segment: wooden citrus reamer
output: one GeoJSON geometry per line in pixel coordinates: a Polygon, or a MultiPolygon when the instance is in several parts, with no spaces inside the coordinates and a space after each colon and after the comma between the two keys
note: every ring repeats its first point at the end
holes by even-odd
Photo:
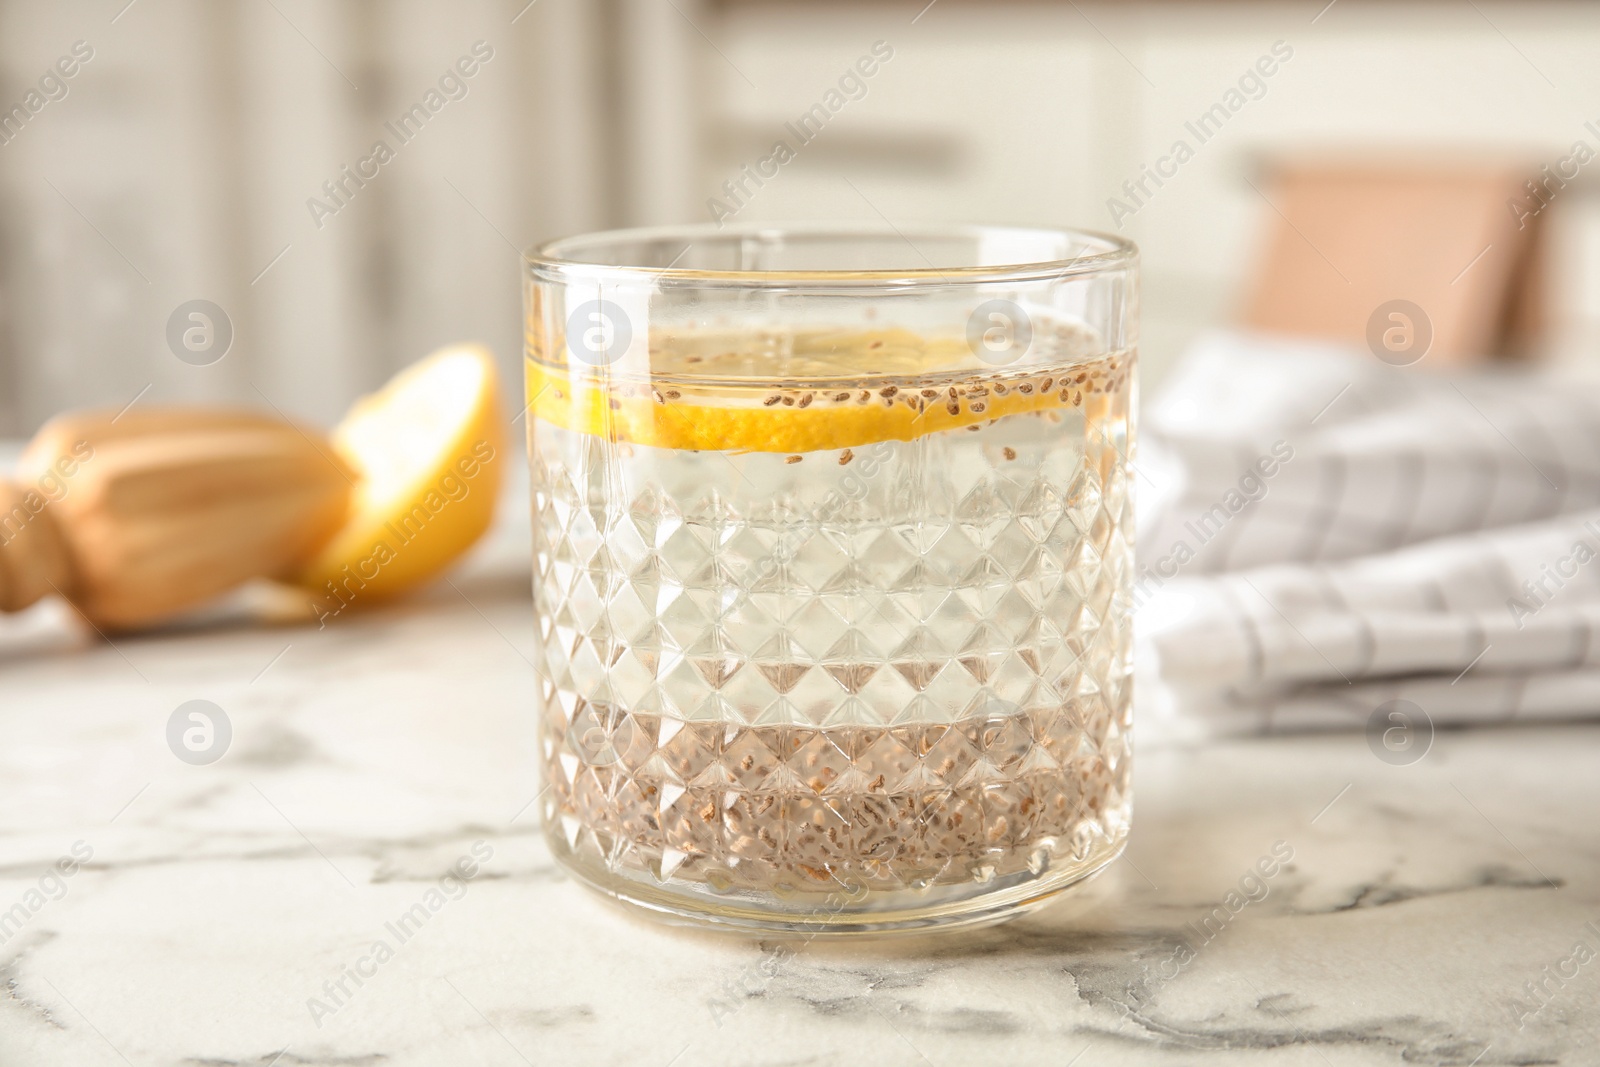
{"type": "Polygon", "coordinates": [[[319,432],[244,410],[152,408],[74,413],[51,420],[28,445],[12,480],[0,478],[0,611],[17,611],[51,594],[66,597],[98,628],[127,629],[162,621],[252,578],[278,576],[301,563],[338,529],[347,514],[354,475],[319,432]]]}

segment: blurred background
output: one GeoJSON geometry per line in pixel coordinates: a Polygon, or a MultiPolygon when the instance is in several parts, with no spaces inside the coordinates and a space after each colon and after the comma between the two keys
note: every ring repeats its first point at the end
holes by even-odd
{"type": "Polygon", "coordinates": [[[152,400],[234,400],[331,424],[353,397],[443,342],[482,339],[514,375],[520,348],[518,250],[549,237],[596,228],[729,217],[747,220],[971,221],[1116,230],[1140,242],[1145,262],[1144,359],[1149,382],[1202,330],[1237,322],[1359,339],[1369,312],[1386,298],[1417,300],[1459,358],[1508,353],[1574,364],[1600,357],[1600,213],[1589,158],[1600,141],[1600,4],[1538,2],[1058,2],[768,3],[701,0],[86,0],[0,0],[0,436],[23,437],[61,408],[152,400]],[[227,357],[203,367],[173,359],[167,325],[177,307],[199,298],[222,307],[234,331],[227,357]],[[793,154],[758,184],[748,177],[782,140],[793,154]],[[1433,275],[1429,294],[1394,287],[1419,272],[1433,275]]]}

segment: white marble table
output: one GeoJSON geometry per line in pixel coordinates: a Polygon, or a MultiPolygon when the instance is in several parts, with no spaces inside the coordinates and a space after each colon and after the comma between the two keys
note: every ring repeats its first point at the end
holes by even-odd
{"type": "Polygon", "coordinates": [[[740,1064],[1312,1064],[1600,1064],[1600,959],[1572,960],[1578,942],[1600,954],[1600,726],[1441,734],[1420,764],[1398,768],[1376,760],[1360,736],[1264,740],[1139,754],[1135,835],[1128,857],[1081,895],[1009,926],[941,938],[791,947],[654,928],[588,895],[554,867],[536,825],[531,612],[515,532],[453,580],[398,608],[316,629],[198,628],[107,643],[75,634],[52,608],[0,622],[0,770],[0,1064],[740,1064]],[[218,763],[194,767],[175,758],[164,737],[172,710],[189,699],[212,700],[229,715],[234,737],[218,763]],[[1294,859],[1205,938],[1195,928],[1279,841],[1294,859]],[[470,881],[440,877],[475,848],[483,861],[470,881]],[[1524,986],[1544,981],[1543,1008],[1524,986]]]}

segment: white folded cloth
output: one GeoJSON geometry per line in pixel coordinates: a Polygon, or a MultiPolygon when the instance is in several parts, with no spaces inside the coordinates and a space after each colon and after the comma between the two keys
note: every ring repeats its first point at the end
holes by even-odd
{"type": "Polygon", "coordinates": [[[1135,592],[1145,694],[1141,714],[1181,731],[1229,733],[1365,727],[1376,709],[1395,699],[1413,701],[1434,724],[1600,716],[1600,383],[1512,373],[1468,375],[1388,366],[1369,355],[1299,340],[1230,334],[1209,337],[1191,349],[1144,413],[1137,470],[1141,512],[1135,592]]]}

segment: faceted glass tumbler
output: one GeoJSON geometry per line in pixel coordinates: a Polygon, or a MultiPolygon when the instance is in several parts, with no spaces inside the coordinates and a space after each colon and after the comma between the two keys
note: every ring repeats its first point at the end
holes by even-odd
{"type": "Polygon", "coordinates": [[[1029,228],[694,227],[613,232],[552,242],[525,257],[527,407],[541,685],[542,816],[551,849],[572,874],[603,894],[672,921],[804,934],[917,929],[998,921],[1039,903],[1105,867],[1125,845],[1130,815],[1132,483],[1138,257],[1129,242],[1098,235],[1029,228]]]}

